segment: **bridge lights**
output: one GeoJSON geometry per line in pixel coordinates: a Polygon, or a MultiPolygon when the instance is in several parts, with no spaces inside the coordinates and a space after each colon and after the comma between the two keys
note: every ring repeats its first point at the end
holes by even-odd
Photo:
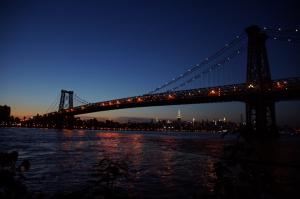
{"type": "Polygon", "coordinates": [[[171,100],[175,98],[176,97],[170,94],[168,96],[169,101],[170,100],[171,100]]]}
{"type": "Polygon", "coordinates": [[[285,86],[282,84],[280,83],[282,82],[276,82],[276,86],[275,84],[276,88],[281,89],[285,86]]]}
{"type": "Polygon", "coordinates": [[[218,93],[213,89],[209,91],[208,95],[210,96],[214,96],[218,93]]]}
{"type": "Polygon", "coordinates": [[[254,84],[250,84],[249,83],[248,88],[251,89],[255,87],[254,84]]]}
{"type": "Polygon", "coordinates": [[[117,99],[116,104],[118,104],[119,106],[120,102],[119,99],[118,101],[117,99]]]}
{"type": "Polygon", "coordinates": [[[127,98],[127,102],[131,102],[133,100],[129,98],[128,100],[127,98]]]}
{"type": "Polygon", "coordinates": [[[287,81],[279,82],[280,81],[276,82],[275,87],[275,88],[280,89],[285,89],[283,88],[287,89],[287,81]]]}
{"type": "Polygon", "coordinates": [[[142,98],[138,97],[137,102],[142,102],[144,100],[142,98]]]}

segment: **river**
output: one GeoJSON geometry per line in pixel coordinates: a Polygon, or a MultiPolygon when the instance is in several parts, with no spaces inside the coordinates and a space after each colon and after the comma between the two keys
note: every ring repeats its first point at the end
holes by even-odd
{"type": "MultiPolygon", "coordinates": [[[[214,164],[222,154],[222,150],[225,142],[220,136],[207,133],[149,132],[122,132],[87,130],[61,130],[47,129],[5,128],[0,130],[0,151],[10,152],[15,150],[19,152],[19,161],[26,159],[30,161],[31,167],[25,176],[25,183],[30,191],[37,192],[41,192],[49,195],[59,192],[71,192],[79,189],[85,185],[94,178],[95,166],[101,159],[108,158],[114,161],[121,160],[125,160],[128,164],[131,175],[130,181],[123,180],[118,182],[117,186],[140,198],[184,198],[191,198],[203,191],[213,191],[214,184],[216,177],[214,168],[214,164]]],[[[226,136],[226,140],[231,140],[235,138],[226,136]]]]}

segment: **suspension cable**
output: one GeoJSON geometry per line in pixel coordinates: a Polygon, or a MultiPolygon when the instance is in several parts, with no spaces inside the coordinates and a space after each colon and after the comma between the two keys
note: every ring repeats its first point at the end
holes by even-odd
{"type": "Polygon", "coordinates": [[[211,72],[216,70],[220,68],[226,64],[227,63],[231,61],[232,59],[233,58],[241,54],[246,48],[246,46],[244,45],[242,45],[232,53],[231,54],[227,56],[223,59],[215,64],[211,65],[206,69],[195,75],[191,78],[185,81],[179,85],[175,87],[171,88],[173,89],[168,90],[168,92],[177,90],[178,89],[192,82],[206,74],[211,73],[211,72]]]}
{"type": "Polygon", "coordinates": [[[52,109],[53,111],[53,107],[54,109],[59,102],[60,98],[60,94],[58,94],[55,99],[49,106],[45,112],[46,115],[47,113],[51,112],[52,109]]]}
{"type": "Polygon", "coordinates": [[[83,99],[74,93],[74,99],[75,99],[81,103],[84,104],[89,104],[91,103],[83,99]]]}
{"type": "Polygon", "coordinates": [[[237,35],[236,38],[231,41],[215,53],[205,59],[200,63],[198,64],[192,65],[192,67],[182,74],[180,75],[168,82],[159,87],[158,87],[152,91],[151,91],[147,94],[151,94],[156,92],[174,83],[192,73],[215,60],[215,59],[219,57],[232,48],[238,44],[245,38],[245,34],[243,33],[237,35]]]}
{"type": "Polygon", "coordinates": [[[264,26],[263,31],[267,32],[271,32],[284,33],[296,33],[300,34],[300,30],[299,28],[291,29],[277,28],[273,28],[265,27],[264,26]]]}

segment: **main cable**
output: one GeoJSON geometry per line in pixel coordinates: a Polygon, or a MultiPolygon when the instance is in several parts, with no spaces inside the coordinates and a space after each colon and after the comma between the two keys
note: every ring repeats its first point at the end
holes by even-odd
{"type": "Polygon", "coordinates": [[[237,34],[236,38],[231,41],[215,53],[205,59],[200,63],[198,64],[192,65],[192,68],[188,69],[187,71],[168,82],[159,87],[158,87],[152,91],[151,91],[147,94],[151,94],[156,92],[174,83],[175,83],[181,79],[194,72],[199,69],[215,60],[217,58],[224,54],[224,53],[238,44],[245,38],[245,33],[242,33],[238,35],[237,34]]]}

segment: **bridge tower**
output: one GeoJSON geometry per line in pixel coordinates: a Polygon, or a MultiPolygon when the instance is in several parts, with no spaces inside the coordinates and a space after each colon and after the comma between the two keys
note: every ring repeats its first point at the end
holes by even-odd
{"type": "MultiPolygon", "coordinates": [[[[58,114],[55,119],[56,121],[56,128],[67,128],[72,129],[74,125],[74,119],[75,121],[74,115],[69,114],[65,113],[61,113],[63,114],[58,114]]],[[[64,107],[66,102],[66,98],[67,96],[68,104],[68,108],[73,108],[73,91],[61,90],[61,95],[60,99],[59,108],[58,112],[62,112],[64,109],[64,107]]]]}
{"type": "Polygon", "coordinates": [[[68,96],[68,108],[73,108],[73,91],[61,90],[61,94],[59,106],[59,110],[57,111],[62,111],[64,108],[66,96],[68,96]]]}
{"type": "Polygon", "coordinates": [[[276,132],[275,106],[275,102],[271,99],[267,99],[265,94],[271,87],[271,76],[267,54],[266,45],[267,35],[257,26],[251,26],[245,29],[248,36],[248,44],[247,67],[247,77],[246,82],[250,90],[251,89],[256,89],[257,93],[250,99],[246,101],[246,119],[247,127],[253,131],[263,136],[265,135],[269,135],[276,132]]]}

